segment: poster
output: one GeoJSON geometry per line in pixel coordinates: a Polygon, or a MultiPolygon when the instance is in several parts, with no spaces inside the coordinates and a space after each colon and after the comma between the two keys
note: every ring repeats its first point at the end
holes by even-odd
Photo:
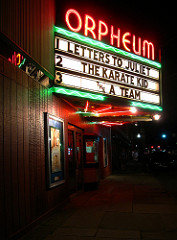
{"type": "Polygon", "coordinates": [[[44,114],[45,118],[45,133],[46,153],[46,159],[47,179],[47,186],[50,188],[55,187],[63,183],[64,183],[64,131],[63,127],[64,121],[61,119],[55,116],[54,116],[47,113],[44,114]]]}
{"type": "Polygon", "coordinates": [[[60,149],[61,151],[60,146],[60,133],[59,129],[58,129],[51,127],[50,126],[51,142],[51,157],[52,173],[54,173],[62,170],[61,167],[61,162],[60,149]]]}

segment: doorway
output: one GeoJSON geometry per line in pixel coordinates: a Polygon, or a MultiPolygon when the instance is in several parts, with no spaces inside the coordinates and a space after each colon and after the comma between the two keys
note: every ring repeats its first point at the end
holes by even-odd
{"type": "Polygon", "coordinates": [[[73,193],[81,189],[82,189],[83,183],[83,130],[73,125],[69,124],[68,127],[68,162],[69,182],[69,189],[70,193],[73,193]]]}

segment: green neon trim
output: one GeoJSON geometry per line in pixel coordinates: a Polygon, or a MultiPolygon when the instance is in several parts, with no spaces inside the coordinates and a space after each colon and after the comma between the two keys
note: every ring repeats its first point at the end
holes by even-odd
{"type": "Polygon", "coordinates": [[[114,53],[117,53],[126,57],[128,57],[132,59],[133,60],[137,60],[141,62],[146,63],[155,67],[160,68],[161,68],[161,63],[139,56],[114,47],[106,44],[102,42],[95,40],[92,39],[88,37],[83,36],[77,33],[69,31],[59,27],[54,26],[54,30],[55,32],[60,34],[71,38],[79,41],[83,43],[86,43],[104,50],[108,50],[114,53]]]}
{"type": "Polygon", "coordinates": [[[159,111],[163,111],[163,108],[159,106],[156,105],[146,104],[138,102],[131,102],[131,106],[137,107],[141,108],[154,110],[159,111]]]}
{"type": "Polygon", "coordinates": [[[99,114],[91,112],[86,112],[78,111],[75,113],[80,114],[86,116],[99,116],[99,114]]]}
{"type": "Polygon", "coordinates": [[[66,95],[79,97],[89,99],[95,100],[104,101],[106,97],[102,95],[96,94],[94,94],[90,93],[77,90],[74,90],[62,87],[52,87],[51,90],[52,92],[57,93],[63,94],[66,95]]]}
{"type": "Polygon", "coordinates": [[[21,63],[21,65],[20,63],[18,67],[21,68],[21,66],[23,66],[26,60],[26,58],[24,58],[24,59],[21,63]]]}

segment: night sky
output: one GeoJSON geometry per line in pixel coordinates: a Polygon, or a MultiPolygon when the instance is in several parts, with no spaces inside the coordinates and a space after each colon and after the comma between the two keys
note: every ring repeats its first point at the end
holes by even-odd
{"type": "Polygon", "coordinates": [[[134,34],[154,43],[157,48],[161,49],[162,55],[162,61],[163,101],[163,118],[155,125],[155,129],[159,131],[171,132],[170,134],[177,132],[177,91],[177,63],[176,59],[177,53],[177,17],[175,1],[154,1],[118,1],[108,0],[100,1],[102,0],[77,1],[79,0],[73,1],[68,0],[66,1],[56,1],[56,7],[57,11],[56,18],[56,25],[61,26],[61,24],[64,20],[64,14],[68,8],[74,8],[79,11],[79,13],[87,14],[91,15],[94,19],[99,19],[104,21],[109,25],[113,25],[119,27],[123,32],[128,31],[134,34]]]}

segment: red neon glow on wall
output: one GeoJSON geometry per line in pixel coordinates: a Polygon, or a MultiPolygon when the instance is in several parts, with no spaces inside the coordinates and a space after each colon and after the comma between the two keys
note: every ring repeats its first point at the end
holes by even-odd
{"type": "Polygon", "coordinates": [[[100,41],[105,37],[110,39],[110,44],[116,47],[121,48],[129,52],[132,52],[138,55],[154,60],[155,58],[155,51],[153,43],[146,40],[142,40],[140,37],[137,37],[129,32],[122,32],[119,28],[115,27],[112,25],[109,27],[105,22],[100,20],[97,21],[96,22],[94,18],[86,14],[85,15],[84,19],[83,20],[79,12],[74,9],[70,9],[66,12],[65,19],[66,23],[68,27],[71,31],[78,32],[83,31],[85,36],[90,36],[94,39],[96,39],[100,41]],[[76,20],[72,20],[77,18],[76,22],[72,22],[76,20]],[[70,16],[73,14],[74,18],[70,16]]]}
{"type": "Polygon", "coordinates": [[[68,27],[71,31],[78,32],[81,30],[82,26],[82,20],[80,15],[77,11],[73,9],[69,9],[66,13],[65,19],[68,27]],[[70,15],[73,14],[76,16],[76,17],[78,21],[77,23],[77,27],[73,27],[70,22],[70,15]]]}

